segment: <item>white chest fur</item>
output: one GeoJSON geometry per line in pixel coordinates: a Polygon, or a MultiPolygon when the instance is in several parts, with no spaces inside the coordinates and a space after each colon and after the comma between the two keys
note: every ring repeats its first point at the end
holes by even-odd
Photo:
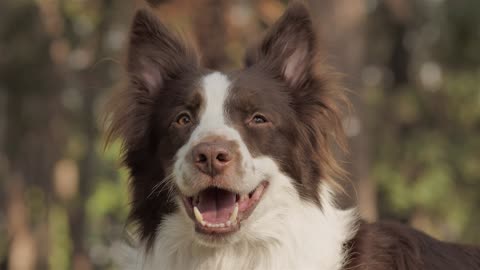
{"type": "MultiPolygon", "coordinates": [[[[219,247],[207,247],[196,242],[192,226],[184,213],[177,213],[166,219],[159,231],[157,239],[151,252],[147,255],[140,253],[136,254],[136,258],[130,261],[129,270],[159,270],[218,269],[227,270],[231,269],[266,270],[292,269],[305,270],[339,270],[345,262],[345,254],[342,244],[354,235],[355,229],[352,224],[356,219],[356,214],[354,210],[343,211],[337,209],[332,205],[329,191],[324,191],[321,198],[323,206],[321,210],[316,206],[299,200],[295,203],[291,201],[284,205],[271,210],[259,217],[252,216],[258,222],[249,225],[247,231],[242,231],[241,239],[232,244],[219,247]]],[[[271,198],[264,203],[263,207],[270,207],[269,203],[273,203],[276,198],[271,198]]],[[[289,200],[296,200],[293,195],[289,200]]]]}

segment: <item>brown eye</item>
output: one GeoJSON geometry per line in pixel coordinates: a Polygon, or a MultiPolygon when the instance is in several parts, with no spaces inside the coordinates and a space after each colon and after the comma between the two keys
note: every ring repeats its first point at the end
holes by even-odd
{"type": "Polygon", "coordinates": [[[176,124],[180,126],[184,126],[189,125],[192,121],[190,115],[186,113],[182,113],[177,117],[176,124]]]}
{"type": "Polygon", "coordinates": [[[256,124],[258,125],[268,123],[268,121],[265,116],[258,114],[257,114],[253,116],[251,122],[252,124],[256,124]]]}

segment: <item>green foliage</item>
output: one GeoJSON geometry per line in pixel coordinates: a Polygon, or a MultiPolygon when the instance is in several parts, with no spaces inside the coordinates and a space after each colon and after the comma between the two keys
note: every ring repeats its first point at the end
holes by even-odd
{"type": "Polygon", "coordinates": [[[399,22],[393,22],[378,10],[370,19],[377,23],[372,28],[373,40],[377,39],[369,55],[383,72],[396,71],[406,68],[407,78],[403,81],[384,79],[384,84],[375,86],[369,89],[367,97],[371,110],[372,132],[374,139],[372,176],[378,184],[381,216],[409,221],[442,239],[475,243],[480,242],[479,228],[480,216],[476,210],[480,204],[480,82],[480,60],[478,50],[480,46],[480,17],[476,16],[480,7],[478,0],[415,3],[413,11],[416,17],[411,18],[406,24],[399,26],[399,22]],[[391,29],[396,29],[404,38],[400,47],[394,47],[391,29]],[[397,65],[399,60],[391,57],[403,49],[404,65],[397,65]],[[387,24],[377,24],[383,21],[387,24]]]}
{"type": "Polygon", "coordinates": [[[70,255],[72,251],[72,245],[70,237],[70,233],[69,229],[67,213],[63,207],[57,205],[52,207],[51,207],[49,215],[49,237],[51,245],[50,249],[49,264],[49,269],[54,270],[59,270],[70,269],[70,255]]]}
{"type": "Polygon", "coordinates": [[[120,179],[114,182],[110,181],[110,179],[104,179],[100,178],[96,179],[96,183],[93,188],[94,192],[87,201],[87,216],[93,228],[94,228],[101,224],[104,218],[109,216],[113,216],[119,221],[123,219],[124,220],[128,213],[128,200],[126,180],[126,174],[122,172],[120,179]]]}
{"type": "Polygon", "coordinates": [[[393,95],[387,107],[383,99],[379,99],[376,106],[381,110],[388,108],[388,122],[380,118],[375,132],[378,139],[375,147],[373,177],[377,180],[382,197],[388,204],[380,206],[382,212],[389,216],[409,218],[417,212],[427,213],[431,219],[441,221],[430,228],[422,228],[433,233],[446,229],[447,233],[436,233],[439,237],[449,239],[460,239],[474,243],[480,241],[476,224],[480,221],[480,216],[474,213],[475,205],[479,204],[480,184],[480,110],[480,92],[478,88],[480,78],[477,71],[464,71],[445,75],[443,87],[434,93],[424,93],[425,90],[405,87],[401,89],[402,93],[393,95]]]}

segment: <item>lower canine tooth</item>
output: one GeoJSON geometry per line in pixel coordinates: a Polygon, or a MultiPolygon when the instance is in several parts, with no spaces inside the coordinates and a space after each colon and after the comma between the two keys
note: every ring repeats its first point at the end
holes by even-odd
{"type": "Polygon", "coordinates": [[[238,202],[237,204],[236,202],[235,207],[229,219],[229,222],[233,224],[236,221],[238,213],[238,202]]]}
{"type": "Polygon", "coordinates": [[[203,225],[205,222],[203,221],[203,217],[202,215],[196,206],[193,209],[195,217],[197,220],[197,221],[203,225]]]}

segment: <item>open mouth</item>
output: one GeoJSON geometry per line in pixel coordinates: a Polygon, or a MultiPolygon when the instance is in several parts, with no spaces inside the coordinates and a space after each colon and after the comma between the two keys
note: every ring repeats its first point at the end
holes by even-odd
{"type": "Polygon", "coordinates": [[[195,224],[195,228],[197,232],[205,234],[225,234],[237,231],[240,227],[240,223],[250,215],[257,205],[268,186],[268,182],[264,181],[252,191],[247,194],[241,194],[215,187],[211,187],[203,190],[192,197],[182,197],[188,214],[195,224]]]}

